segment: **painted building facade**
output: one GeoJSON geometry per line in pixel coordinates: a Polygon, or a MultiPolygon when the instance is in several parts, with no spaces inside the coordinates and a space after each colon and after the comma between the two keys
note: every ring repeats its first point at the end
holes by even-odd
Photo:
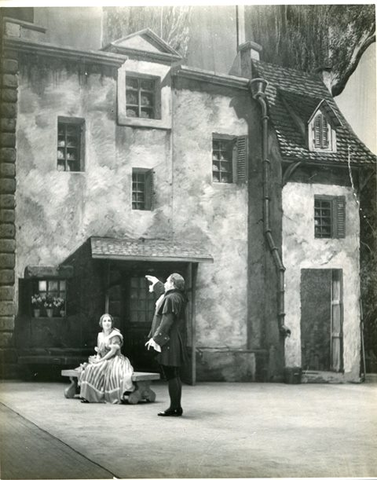
{"type": "Polygon", "coordinates": [[[113,314],[126,339],[124,352],[137,369],[155,370],[155,358],[144,348],[156,299],[150,297],[144,276],[149,273],[163,279],[174,270],[185,275],[190,302],[187,314],[187,347],[190,358],[185,380],[282,381],[284,367],[303,367],[305,380],[357,381],[360,371],[358,220],[357,194],[350,179],[360,179],[376,160],[349,129],[321,80],[259,62],[260,47],[250,42],[241,47],[231,75],[219,75],[183,66],[178,53],[148,29],[118,40],[96,52],[44,44],[42,28],[8,19],[4,24],[2,97],[7,119],[2,124],[2,251],[5,261],[1,279],[3,375],[11,375],[36,364],[73,365],[92,351],[98,328],[98,318],[105,310],[113,314]],[[333,238],[335,215],[331,205],[341,197],[346,225],[340,238],[333,238]],[[56,298],[49,318],[45,300],[39,318],[33,313],[37,296],[56,298]],[[326,143],[311,151],[317,130],[326,143]],[[353,144],[353,157],[344,154],[344,142],[353,144]],[[292,98],[301,83],[305,101],[292,98]],[[321,311],[326,321],[312,311],[321,311]],[[317,292],[316,285],[327,285],[317,292]]]}

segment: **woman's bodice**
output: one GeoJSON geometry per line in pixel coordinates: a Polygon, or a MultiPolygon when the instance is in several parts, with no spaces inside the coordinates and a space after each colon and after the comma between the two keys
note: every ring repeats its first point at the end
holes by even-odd
{"type": "Polygon", "coordinates": [[[111,331],[110,335],[104,336],[103,332],[99,333],[98,338],[98,352],[101,357],[105,356],[111,349],[111,345],[115,344],[119,345],[119,347],[116,352],[115,354],[118,355],[121,353],[120,348],[122,344],[122,337],[119,331],[111,331]]]}

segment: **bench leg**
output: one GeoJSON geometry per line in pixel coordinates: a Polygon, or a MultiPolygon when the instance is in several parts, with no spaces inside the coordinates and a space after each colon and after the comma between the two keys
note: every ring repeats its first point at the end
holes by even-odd
{"type": "Polygon", "coordinates": [[[69,377],[71,383],[70,384],[65,390],[64,392],[65,398],[74,398],[74,397],[78,391],[78,387],[77,382],[78,382],[76,377],[69,377]]]}
{"type": "Polygon", "coordinates": [[[135,382],[135,390],[128,397],[128,402],[132,404],[137,404],[140,400],[144,399],[148,402],[154,402],[156,397],[156,395],[154,391],[150,389],[150,382],[148,381],[142,381],[140,382],[135,382]]]}

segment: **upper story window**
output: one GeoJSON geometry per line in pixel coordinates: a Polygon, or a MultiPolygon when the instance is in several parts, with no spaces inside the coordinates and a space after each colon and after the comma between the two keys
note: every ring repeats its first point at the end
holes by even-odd
{"type": "Polygon", "coordinates": [[[311,121],[309,127],[309,148],[311,151],[332,152],[336,152],[336,131],[326,114],[319,109],[314,116],[311,121]]]}
{"type": "Polygon", "coordinates": [[[118,71],[117,92],[117,116],[119,125],[135,127],[170,130],[172,121],[171,94],[171,80],[169,75],[170,69],[167,65],[149,64],[146,62],[127,61],[118,71]]]}
{"type": "Polygon", "coordinates": [[[139,169],[137,168],[132,170],[132,209],[137,210],[152,210],[153,188],[153,170],[143,169],[139,169]]]}
{"type": "Polygon", "coordinates": [[[126,78],[126,113],[127,117],[135,117],[153,119],[157,118],[157,102],[158,92],[156,92],[156,80],[128,75],[126,78]]]}
{"type": "Polygon", "coordinates": [[[345,238],[345,198],[342,196],[315,196],[314,203],[314,230],[315,238],[345,238]]]}
{"type": "Polygon", "coordinates": [[[84,170],[84,120],[79,118],[63,117],[58,117],[58,127],[57,150],[57,167],[59,171],[79,172],[84,170]]]}
{"type": "Polygon", "coordinates": [[[241,183],[247,181],[247,136],[241,136],[237,137],[233,136],[214,134],[212,141],[212,178],[214,183],[241,183]]]}

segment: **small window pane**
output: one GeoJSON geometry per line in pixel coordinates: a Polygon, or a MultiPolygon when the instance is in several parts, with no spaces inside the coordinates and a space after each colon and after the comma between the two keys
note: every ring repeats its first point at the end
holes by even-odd
{"type": "Polygon", "coordinates": [[[154,82],[150,80],[142,80],[141,83],[141,87],[143,90],[147,90],[152,91],[154,88],[154,82]]]}
{"type": "Polygon", "coordinates": [[[38,286],[39,292],[46,292],[47,290],[47,282],[45,281],[39,281],[39,285],[38,286]]]}
{"type": "Polygon", "coordinates": [[[138,80],[135,78],[127,76],[126,79],[126,87],[134,88],[137,89],[138,87],[138,80]]]}
{"type": "Polygon", "coordinates": [[[49,281],[49,291],[58,291],[58,282],[56,281],[49,281]]]}

